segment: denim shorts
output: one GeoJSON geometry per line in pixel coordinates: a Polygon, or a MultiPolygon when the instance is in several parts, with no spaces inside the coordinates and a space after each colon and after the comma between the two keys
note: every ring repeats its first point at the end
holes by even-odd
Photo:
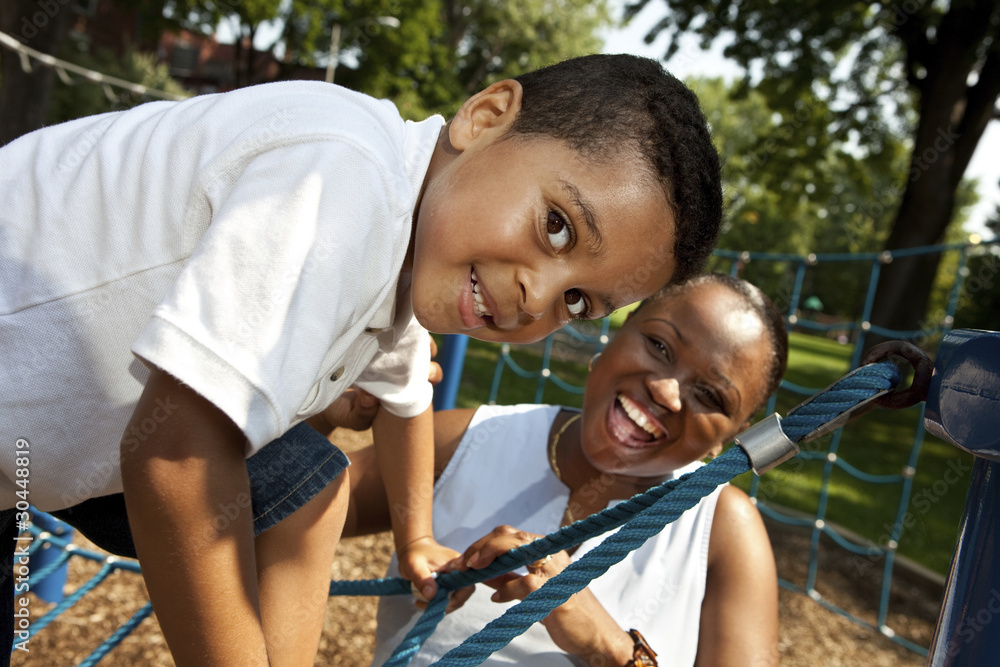
{"type": "MultiPolygon", "coordinates": [[[[290,515],[309,501],[340,475],[350,463],[347,456],[308,424],[300,423],[247,459],[247,468],[250,484],[250,498],[238,497],[217,507],[216,523],[223,524],[232,520],[248,505],[252,508],[254,535],[259,535],[290,515]]],[[[120,493],[91,499],[72,507],[51,512],[53,516],[72,525],[98,546],[119,556],[136,557],[123,497],[120,493]]]]}

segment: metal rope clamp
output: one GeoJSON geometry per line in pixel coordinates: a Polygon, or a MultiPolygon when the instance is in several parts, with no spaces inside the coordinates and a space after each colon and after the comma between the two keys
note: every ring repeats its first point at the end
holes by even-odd
{"type": "Polygon", "coordinates": [[[799,453],[799,447],[787,437],[781,428],[781,419],[777,413],[773,413],[735,436],[735,443],[743,448],[751,462],[754,472],[759,476],[799,453]]]}

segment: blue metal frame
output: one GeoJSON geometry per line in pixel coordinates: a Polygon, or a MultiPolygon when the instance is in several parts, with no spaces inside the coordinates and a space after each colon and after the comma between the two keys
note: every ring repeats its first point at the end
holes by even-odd
{"type": "Polygon", "coordinates": [[[997,664],[1000,660],[1000,552],[997,548],[996,528],[1000,519],[1000,332],[960,330],[952,332],[942,340],[927,401],[925,422],[929,431],[976,456],[956,550],[950,569],[944,600],[930,651],[928,664],[934,667],[952,667],[997,664]]]}

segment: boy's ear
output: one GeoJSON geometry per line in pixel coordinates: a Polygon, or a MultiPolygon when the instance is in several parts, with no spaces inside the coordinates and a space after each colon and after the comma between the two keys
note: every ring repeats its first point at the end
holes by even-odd
{"type": "Polygon", "coordinates": [[[495,83],[469,98],[461,107],[449,125],[449,138],[452,146],[458,150],[465,150],[485,137],[502,136],[510,126],[520,109],[522,97],[522,86],[514,79],[506,79],[495,83]]]}

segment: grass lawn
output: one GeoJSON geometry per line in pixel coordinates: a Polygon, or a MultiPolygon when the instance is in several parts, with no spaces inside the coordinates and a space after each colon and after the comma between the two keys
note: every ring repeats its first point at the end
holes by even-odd
{"type": "MultiPolygon", "coordinates": [[[[829,477],[826,519],[885,546],[898,515],[902,483],[881,484],[864,481],[825,460],[813,461],[795,458],[763,476],[758,494],[760,498],[815,515],[820,502],[823,478],[829,477]]],[[[919,453],[911,496],[903,521],[905,526],[898,552],[936,571],[946,573],[951,558],[969,480],[972,456],[928,435],[919,453]]],[[[836,446],[837,457],[868,475],[899,475],[910,462],[915,432],[921,416],[919,407],[901,411],[876,410],[846,427],[838,443],[828,436],[804,445],[803,450],[826,453],[836,446]]],[[[790,358],[786,380],[816,390],[828,386],[848,370],[852,348],[817,336],[793,333],[790,342],[790,358]]],[[[488,401],[501,346],[469,340],[457,402],[457,407],[474,407],[488,401]]],[[[504,404],[535,402],[540,378],[522,378],[508,367],[504,369],[495,403],[504,404]]],[[[573,355],[559,354],[557,348],[550,365],[552,374],[581,387],[586,376],[586,352],[573,355]]],[[[550,378],[545,381],[539,402],[579,406],[582,396],[559,388],[550,378]]],[[[511,356],[524,370],[538,374],[542,364],[542,347],[511,347],[511,356]]],[[[778,396],[777,411],[782,415],[804,398],[784,389],[778,396]]],[[[752,472],[734,481],[741,488],[749,490],[752,472]]]]}

